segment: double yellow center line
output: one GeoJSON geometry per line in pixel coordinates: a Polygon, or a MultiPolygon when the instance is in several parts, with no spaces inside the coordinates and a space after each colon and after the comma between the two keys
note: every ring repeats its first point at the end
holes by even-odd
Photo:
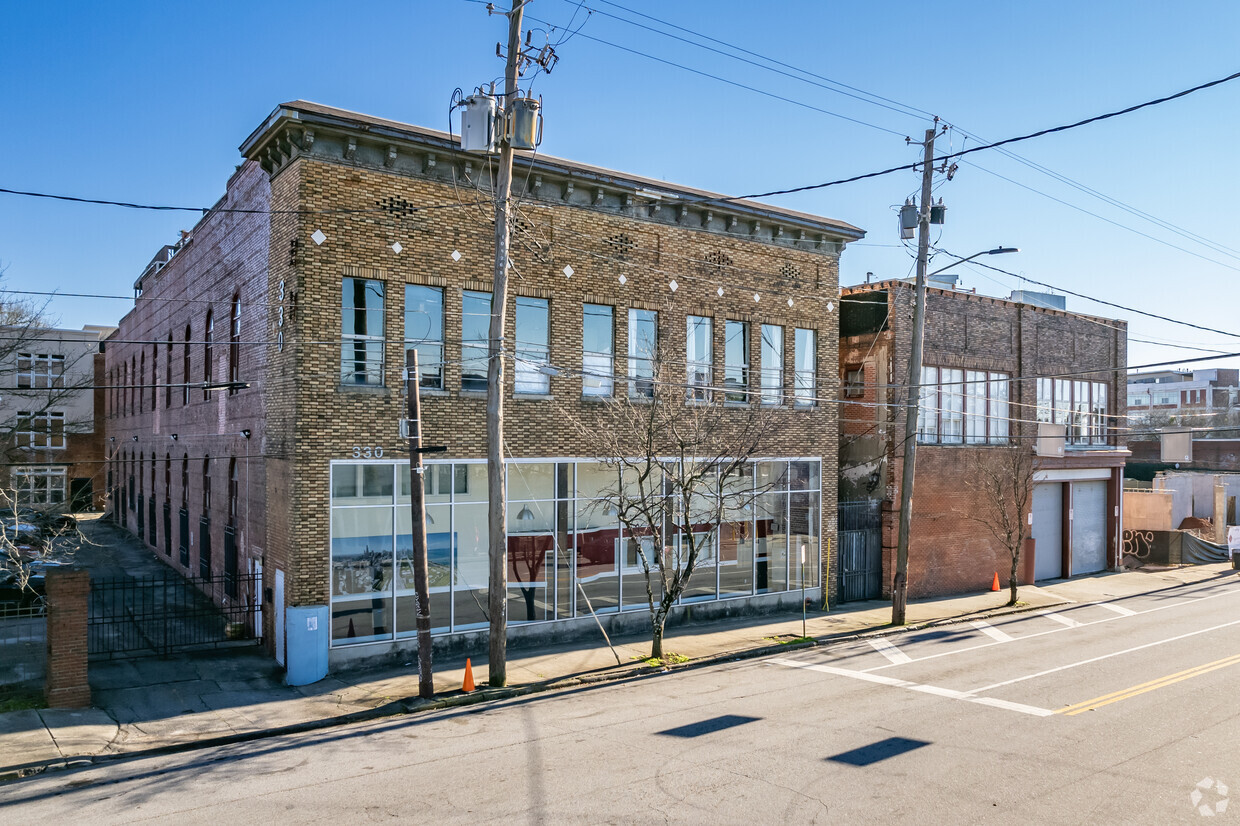
{"type": "Polygon", "coordinates": [[[1169,675],[1144,683],[1056,710],[1055,713],[1073,716],[1089,710],[1098,708],[1151,691],[1235,664],[1240,664],[1240,653],[1229,657],[1169,675]]]}

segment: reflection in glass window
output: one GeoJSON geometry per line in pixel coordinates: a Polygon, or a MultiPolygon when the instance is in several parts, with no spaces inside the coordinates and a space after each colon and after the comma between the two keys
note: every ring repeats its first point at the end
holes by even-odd
{"type": "Polygon", "coordinates": [[[630,396],[651,398],[654,393],[655,361],[657,348],[657,335],[658,315],[657,311],[638,309],[630,309],[628,319],[629,330],[628,347],[630,390],[630,396]]]}
{"type": "Polygon", "coordinates": [[[426,389],[444,390],[442,373],[443,351],[443,292],[441,288],[418,285],[405,285],[405,351],[412,349],[417,350],[419,365],[419,386],[426,389]]]}
{"type": "Polygon", "coordinates": [[[749,379],[750,359],[749,326],[748,322],[727,320],[725,324],[725,339],[724,346],[725,366],[724,375],[725,401],[732,402],[745,403],[749,402],[749,379]]]}
{"type": "Polygon", "coordinates": [[[382,386],[383,380],[384,323],[384,283],[377,280],[344,277],[342,293],[342,335],[341,384],[352,384],[382,386]]]}
{"type": "Polygon", "coordinates": [[[816,404],[816,333],[813,329],[796,328],[794,334],[794,404],[804,407],[816,404]]]}
{"type": "Polygon", "coordinates": [[[705,400],[709,399],[713,358],[712,357],[712,318],[691,315],[687,316],[686,355],[688,397],[692,399],[705,400]]]}
{"type": "Polygon", "coordinates": [[[782,326],[763,324],[761,328],[761,402],[767,405],[778,405],[783,403],[784,377],[783,354],[784,341],[783,337],[784,331],[782,326]]]}
{"type": "Polygon", "coordinates": [[[583,396],[609,396],[613,393],[614,373],[614,309],[605,305],[583,304],[583,340],[583,396]]]}
{"type": "Polygon", "coordinates": [[[486,391],[488,382],[488,364],[489,330],[491,314],[491,293],[462,291],[462,342],[461,346],[462,366],[462,390],[473,391],[486,391]]]}
{"type": "Polygon", "coordinates": [[[549,363],[549,307],[546,299],[528,297],[516,297],[515,322],[516,356],[514,371],[515,379],[514,389],[515,393],[546,394],[550,389],[550,376],[545,370],[549,363]]]}

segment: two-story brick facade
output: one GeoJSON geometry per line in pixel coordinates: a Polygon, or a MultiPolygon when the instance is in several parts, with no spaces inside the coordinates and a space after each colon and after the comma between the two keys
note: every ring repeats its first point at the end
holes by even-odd
{"type": "MultiPolygon", "coordinates": [[[[144,410],[123,399],[111,425],[126,449],[121,461],[157,462],[151,490],[158,500],[185,502],[195,530],[204,512],[213,531],[228,518],[218,499],[201,491],[236,461],[251,472],[237,498],[252,507],[238,553],[260,564],[273,607],[327,607],[332,663],[400,651],[414,645],[406,443],[400,436],[406,347],[420,351],[423,439],[446,450],[428,457],[426,480],[432,623],[440,640],[467,645],[486,628],[486,327],[490,320],[493,237],[488,158],[464,153],[443,133],[297,101],[280,107],[241,146],[247,160],[230,183],[228,193],[142,291],[109,352],[109,369],[144,376],[141,346],[173,394],[144,410]],[[231,301],[240,295],[239,369],[225,365],[231,301]],[[250,385],[235,392],[200,389],[226,375],[250,385]],[[210,346],[204,336],[208,310],[215,320],[210,346]],[[261,204],[267,215],[228,212],[261,204]],[[209,346],[216,365],[209,374],[202,358],[209,346]]],[[[767,405],[780,430],[753,475],[773,482],[764,510],[727,535],[697,574],[681,612],[700,616],[797,604],[801,594],[793,545],[808,547],[810,592],[834,594],[831,571],[836,502],[838,259],[845,245],[864,234],[848,224],[538,155],[515,161],[512,275],[505,348],[511,637],[586,634],[598,618],[613,629],[645,624],[645,588],[614,518],[597,506],[602,472],[594,456],[584,455],[565,416],[589,422],[609,395],[639,392],[654,339],[683,364],[693,403],[767,405]]],[[[188,558],[166,555],[188,573],[202,569],[192,544],[188,558]]],[[[283,657],[280,628],[268,618],[277,656],[283,657]]]]}
{"type": "MultiPolygon", "coordinates": [[[[1015,444],[1033,452],[1039,421],[1067,426],[1064,456],[1035,457],[1030,525],[1036,544],[1034,579],[1047,579],[1101,570],[1117,565],[1123,467],[1127,456],[1125,419],[1126,323],[980,295],[973,292],[929,287],[927,297],[917,463],[909,557],[909,595],[911,599],[986,589],[997,571],[1005,581],[1011,562],[1006,550],[962,514],[979,506],[965,480],[972,453],[1015,444]]],[[[911,281],[892,280],[842,289],[840,368],[842,382],[841,501],[882,499],[882,594],[890,594],[897,532],[908,361],[911,344],[914,286],[911,281]]]]}

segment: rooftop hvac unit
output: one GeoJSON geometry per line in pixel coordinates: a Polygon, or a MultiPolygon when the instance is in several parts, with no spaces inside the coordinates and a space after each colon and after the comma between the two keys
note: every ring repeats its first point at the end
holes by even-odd
{"type": "Polygon", "coordinates": [[[519,98],[512,101],[506,120],[507,133],[506,138],[513,150],[533,150],[541,143],[542,131],[541,101],[530,98],[519,98]]]}
{"type": "Polygon", "coordinates": [[[496,128],[497,106],[495,99],[487,94],[475,94],[465,100],[461,123],[461,148],[466,152],[493,153],[497,151],[498,137],[496,128]]]}

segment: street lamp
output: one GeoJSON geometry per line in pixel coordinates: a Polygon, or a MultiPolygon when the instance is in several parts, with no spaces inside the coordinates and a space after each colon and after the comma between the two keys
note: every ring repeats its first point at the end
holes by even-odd
{"type": "MultiPolygon", "coordinates": [[[[911,528],[911,511],[916,459],[916,441],[921,384],[921,376],[925,315],[925,301],[926,279],[947,269],[981,256],[1019,252],[1017,248],[998,247],[959,259],[948,266],[927,274],[929,209],[923,209],[916,280],[912,338],[905,406],[906,419],[901,476],[901,491],[896,558],[892,592],[893,608],[892,625],[904,625],[907,599],[908,551],[911,528]]],[[[929,160],[923,185],[923,203],[929,202],[929,160]]],[[[933,131],[928,131],[927,141],[932,153],[933,131]]]]}

